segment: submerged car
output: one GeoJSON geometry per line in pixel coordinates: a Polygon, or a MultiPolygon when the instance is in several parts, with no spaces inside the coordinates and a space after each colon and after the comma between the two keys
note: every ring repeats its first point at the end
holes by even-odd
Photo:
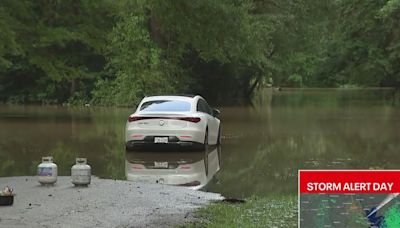
{"type": "Polygon", "coordinates": [[[155,96],[145,97],[138,106],[136,111],[130,115],[127,121],[125,131],[125,146],[127,151],[149,147],[180,147],[204,150],[209,145],[218,145],[221,139],[220,132],[220,121],[218,117],[220,112],[216,109],[212,109],[205,100],[205,99],[198,95],[174,95],[172,96],[155,96]]]}

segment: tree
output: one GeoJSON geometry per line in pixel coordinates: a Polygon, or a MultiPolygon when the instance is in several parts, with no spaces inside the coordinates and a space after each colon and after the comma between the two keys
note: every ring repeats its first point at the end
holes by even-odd
{"type": "Polygon", "coordinates": [[[96,76],[102,72],[105,61],[103,55],[106,46],[105,39],[107,29],[111,28],[112,22],[107,16],[112,8],[106,1],[63,1],[51,0],[29,1],[17,1],[5,0],[0,3],[0,25],[6,32],[1,39],[0,60],[3,66],[0,80],[4,86],[0,92],[4,96],[14,96],[23,101],[36,100],[54,100],[62,102],[75,95],[77,91],[85,88],[96,76]]]}

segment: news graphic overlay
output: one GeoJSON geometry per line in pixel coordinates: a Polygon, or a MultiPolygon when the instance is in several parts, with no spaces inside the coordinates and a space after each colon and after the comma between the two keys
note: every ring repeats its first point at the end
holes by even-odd
{"type": "Polygon", "coordinates": [[[382,228],[400,227],[400,170],[299,170],[299,180],[298,184],[299,196],[299,226],[303,228],[336,227],[369,228],[367,227],[382,228]]]}

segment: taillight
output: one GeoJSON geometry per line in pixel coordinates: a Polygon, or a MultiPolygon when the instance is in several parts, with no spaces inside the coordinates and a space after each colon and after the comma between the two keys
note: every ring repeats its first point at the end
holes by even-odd
{"type": "Polygon", "coordinates": [[[150,117],[146,116],[146,117],[133,116],[129,116],[128,119],[129,122],[132,122],[147,119],[173,119],[186,121],[190,122],[197,123],[201,121],[201,118],[197,117],[150,117]]]}
{"type": "Polygon", "coordinates": [[[143,119],[143,117],[133,116],[131,117],[130,115],[128,118],[129,123],[130,122],[141,120],[143,119]]]}
{"type": "Polygon", "coordinates": [[[192,123],[197,123],[201,121],[202,120],[198,117],[183,117],[181,118],[177,118],[177,119],[185,121],[194,122],[192,123]]]}

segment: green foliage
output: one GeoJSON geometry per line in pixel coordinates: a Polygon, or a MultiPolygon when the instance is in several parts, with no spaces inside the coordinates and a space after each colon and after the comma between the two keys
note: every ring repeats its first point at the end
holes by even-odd
{"type": "Polygon", "coordinates": [[[293,84],[292,85],[292,86],[297,87],[302,87],[302,76],[298,74],[292,74],[294,75],[290,75],[288,79],[289,83],[293,84]]]}
{"type": "Polygon", "coordinates": [[[388,0],[384,6],[380,9],[380,12],[381,16],[386,17],[395,16],[392,14],[394,14],[399,11],[400,7],[400,0],[388,0]]]}
{"type": "Polygon", "coordinates": [[[339,87],[348,84],[363,86],[391,86],[400,87],[400,31],[398,27],[400,10],[400,0],[372,0],[306,1],[274,0],[260,1],[250,0],[240,1],[224,0],[186,1],[182,0],[150,1],[69,0],[61,1],[55,0],[21,1],[5,0],[0,3],[0,101],[23,103],[30,102],[82,104],[89,102],[102,105],[117,105],[130,106],[146,95],[169,93],[200,93],[214,103],[227,103],[245,101],[269,78],[273,79],[275,86],[339,87]]]}
{"type": "Polygon", "coordinates": [[[334,73],[341,73],[347,76],[346,83],[359,84],[371,86],[399,86],[399,77],[400,69],[397,64],[400,56],[397,39],[400,35],[400,31],[397,29],[396,14],[400,12],[394,1],[341,1],[338,5],[340,12],[340,16],[338,30],[340,33],[340,37],[334,41],[338,52],[334,57],[339,57],[342,62],[335,70],[334,73]]]}
{"type": "Polygon", "coordinates": [[[151,39],[150,34],[146,27],[147,20],[143,12],[138,12],[139,15],[128,12],[121,15],[109,38],[110,40],[108,56],[109,57],[108,68],[111,73],[114,77],[99,80],[96,84],[96,88],[93,92],[93,98],[95,103],[110,105],[132,105],[138,102],[140,98],[147,94],[158,94],[174,92],[174,79],[168,71],[166,65],[169,64],[161,59],[161,50],[151,39]]]}
{"type": "Polygon", "coordinates": [[[161,25],[161,35],[167,39],[167,44],[173,51],[177,50],[181,55],[190,50],[188,46],[198,53],[198,57],[207,62],[213,61],[217,61],[221,63],[228,63],[241,61],[245,64],[253,62],[261,62],[265,61],[264,49],[266,44],[268,44],[268,36],[270,32],[268,25],[251,13],[254,7],[251,1],[243,1],[239,2],[227,1],[209,1],[163,1],[161,4],[158,0],[152,4],[152,10],[153,16],[161,25]]]}
{"type": "Polygon", "coordinates": [[[0,3],[0,26],[2,31],[6,31],[0,38],[0,63],[2,67],[0,77],[0,98],[4,100],[10,97],[17,97],[24,102],[35,101],[49,101],[62,102],[73,95],[76,91],[85,89],[86,85],[95,79],[103,69],[104,63],[105,37],[112,22],[106,13],[112,9],[112,5],[108,5],[107,1],[58,1],[54,0],[46,1],[15,1],[7,0],[0,3]]]}
{"type": "Polygon", "coordinates": [[[160,46],[164,47],[165,53],[168,60],[178,64],[192,79],[189,85],[189,92],[201,93],[214,102],[223,101],[237,100],[251,94],[252,79],[263,77],[266,69],[270,64],[269,57],[272,48],[271,35],[274,30],[273,20],[262,12],[254,12],[258,9],[253,1],[243,1],[239,2],[231,1],[163,1],[163,3],[156,2],[151,5],[153,26],[152,31],[153,36],[160,46]]]}
{"type": "Polygon", "coordinates": [[[7,55],[8,56],[18,55],[20,52],[20,48],[16,41],[16,35],[12,28],[11,29],[12,20],[9,14],[4,8],[0,8],[0,32],[1,30],[0,39],[0,69],[6,69],[12,66],[12,62],[7,59],[7,55]]]}

